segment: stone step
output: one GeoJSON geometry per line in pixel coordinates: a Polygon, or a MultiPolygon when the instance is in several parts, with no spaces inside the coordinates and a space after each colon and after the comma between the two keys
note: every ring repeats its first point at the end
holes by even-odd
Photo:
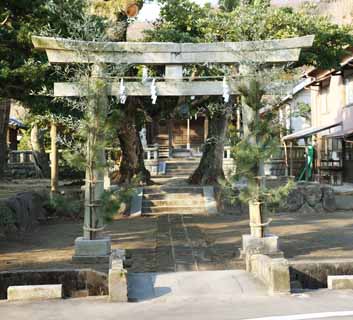
{"type": "Polygon", "coordinates": [[[176,172],[168,171],[166,174],[167,177],[185,177],[187,178],[193,174],[193,171],[189,172],[176,172]]]}
{"type": "Polygon", "coordinates": [[[9,301],[16,300],[40,300],[57,299],[61,299],[63,294],[62,284],[51,284],[49,285],[32,285],[12,286],[8,287],[7,292],[7,297],[9,301]]]}
{"type": "Polygon", "coordinates": [[[182,216],[199,215],[197,216],[207,215],[207,213],[203,211],[199,211],[201,212],[191,212],[193,213],[187,212],[142,212],[142,216],[158,216],[156,217],[163,216],[178,216],[182,215],[182,216]]]}
{"type": "Polygon", "coordinates": [[[204,206],[193,207],[185,206],[167,206],[163,207],[142,207],[142,215],[150,213],[154,214],[155,213],[167,213],[186,214],[196,214],[194,213],[206,214],[206,210],[204,206]]]}
{"type": "Polygon", "coordinates": [[[205,205],[204,199],[201,197],[198,199],[177,199],[157,200],[150,200],[144,199],[142,205],[144,207],[154,207],[183,206],[187,205],[190,206],[197,206],[201,207],[205,205]]]}
{"type": "Polygon", "coordinates": [[[163,194],[174,193],[185,193],[194,194],[196,193],[203,194],[203,189],[202,187],[194,186],[183,186],[179,187],[165,186],[150,186],[148,187],[144,187],[144,191],[143,189],[144,194],[154,194],[159,193],[163,194]]]}
{"type": "Polygon", "coordinates": [[[193,173],[196,169],[189,168],[181,169],[173,169],[167,168],[166,172],[167,174],[170,173],[176,174],[177,173],[189,174],[193,173]]]}
{"type": "Polygon", "coordinates": [[[196,169],[198,165],[198,163],[187,163],[189,162],[181,163],[168,163],[167,161],[166,168],[169,169],[196,169]]]}
{"type": "Polygon", "coordinates": [[[175,165],[182,164],[180,165],[187,164],[198,164],[200,162],[200,158],[170,158],[167,162],[167,164],[177,164],[175,165]]]}
{"type": "Polygon", "coordinates": [[[152,194],[154,193],[148,194],[144,194],[143,199],[146,200],[178,200],[180,199],[184,201],[187,199],[191,201],[195,200],[195,201],[199,200],[203,200],[203,194],[198,192],[199,193],[184,193],[180,192],[182,193],[158,193],[152,194]]]}

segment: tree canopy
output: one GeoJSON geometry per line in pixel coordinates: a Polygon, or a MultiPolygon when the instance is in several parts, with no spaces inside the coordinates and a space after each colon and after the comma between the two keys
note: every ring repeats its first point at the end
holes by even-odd
{"type": "Polygon", "coordinates": [[[157,41],[194,42],[239,41],[248,41],[287,38],[315,34],[315,41],[313,47],[301,55],[300,65],[306,64],[324,68],[329,68],[338,66],[340,58],[346,53],[346,45],[353,45],[353,29],[351,25],[339,26],[331,22],[328,17],[315,15],[312,11],[306,10],[295,11],[290,8],[282,8],[271,7],[268,1],[254,1],[249,4],[242,4],[236,5],[236,0],[231,8],[226,8],[225,1],[221,2],[221,9],[214,9],[207,5],[202,7],[189,0],[175,0],[171,1],[159,0],[162,6],[161,17],[155,24],[155,29],[147,32],[147,38],[157,41]]]}

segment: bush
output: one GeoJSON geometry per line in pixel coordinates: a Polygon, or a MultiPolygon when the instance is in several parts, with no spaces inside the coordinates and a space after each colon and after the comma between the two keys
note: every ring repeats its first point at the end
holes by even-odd
{"type": "Polygon", "coordinates": [[[11,209],[3,203],[0,203],[0,227],[5,227],[14,224],[16,221],[15,215],[11,209]]]}
{"type": "Polygon", "coordinates": [[[48,202],[44,205],[48,212],[59,217],[78,217],[81,211],[81,205],[80,200],[72,199],[64,195],[60,194],[55,194],[47,201],[48,202]]]}

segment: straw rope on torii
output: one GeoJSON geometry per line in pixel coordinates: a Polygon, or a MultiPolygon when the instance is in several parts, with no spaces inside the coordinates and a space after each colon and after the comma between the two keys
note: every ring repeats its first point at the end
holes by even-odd
{"type": "MultiPolygon", "coordinates": [[[[32,40],[35,47],[46,51],[50,63],[57,63],[61,64],[72,63],[91,64],[95,66],[95,73],[92,77],[104,79],[106,84],[105,88],[100,92],[104,96],[123,96],[123,100],[129,96],[149,96],[153,95],[162,96],[221,96],[225,98],[237,94],[238,79],[226,78],[222,80],[196,79],[183,81],[183,66],[190,64],[234,64],[239,65],[246,61],[257,62],[263,64],[281,64],[298,61],[301,49],[311,47],[315,36],[309,36],[278,40],[271,40],[247,42],[197,43],[174,43],[112,42],[91,42],[34,36],[32,40]],[[165,78],[153,82],[153,88],[150,82],[132,81],[127,77],[124,82],[120,81],[114,81],[105,75],[105,64],[159,65],[165,65],[165,78]]],[[[93,230],[100,230],[102,225],[99,216],[99,210],[92,216],[92,203],[99,203],[99,194],[103,189],[102,174],[101,170],[93,170],[95,177],[88,177],[86,172],[85,213],[85,238],[94,239],[96,234],[93,230]]],[[[56,83],[54,87],[54,95],[64,97],[84,96],[79,83],[56,83]]],[[[100,102],[103,109],[107,99],[103,97],[100,102]]]]}

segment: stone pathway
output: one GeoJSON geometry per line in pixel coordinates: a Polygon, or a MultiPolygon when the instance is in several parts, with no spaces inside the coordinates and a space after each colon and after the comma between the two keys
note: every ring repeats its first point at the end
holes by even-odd
{"type": "Polygon", "coordinates": [[[159,272],[168,271],[199,271],[198,262],[200,254],[206,245],[199,229],[200,228],[188,226],[188,222],[191,218],[191,216],[179,215],[166,215],[158,217],[157,223],[156,256],[158,266],[157,267],[159,272]]]}
{"type": "Polygon", "coordinates": [[[221,299],[229,297],[238,299],[248,297],[262,297],[267,296],[267,289],[252,275],[242,270],[224,270],[222,271],[186,272],[172,273],[132,273],[128,275],[128,284],[129,282],[128,295],[130,301],[141,301],[159,298],[168,299],[175,299],[182,298],[184,299],[197,297],[197,299],[209,297],[214,299],[216,297],[221,299]]]}
{"type": "Polygon", "coordinates": [[[229,268],[234,269],[243,269],[244,265],[243,261],[237,257],[239,253],[237,247],[219,246],[212,240],[198,224],[200,221],[197,216],[189,215],[166,215],[158,217],[157,222],[156,251],[156,267],[158,272],[171,272],[190,271],[213,270],[229,268]],[[223,254],[224,260],[222,259],[223,254]]]}
{"type": "Polygon", "coordinates": [[[231,269],[244,268],[243,261],[238,258],[238,247],[216,247],[216,242],[206,233],[204,228],[205,224],[214,222],[213,216],[208,216],[205,204],[202,187],[189,185],[186,180],[188,176],[197,164],[194,160],[181,159],[178,163],[177,159],[171,163],[167,163],[168,176],[157,178],[156,181],[157,185],[144,188],[143,214],[148,215],[150,214],[155,216],[157,220],[155,259],[157,272],[171,272],[194,271],[224,269],[228,267],[231,269]],[[208,220],[204,225],[201,224],[208,220]],[[223,255],[224,261],[221,260],[223,255]]]}

